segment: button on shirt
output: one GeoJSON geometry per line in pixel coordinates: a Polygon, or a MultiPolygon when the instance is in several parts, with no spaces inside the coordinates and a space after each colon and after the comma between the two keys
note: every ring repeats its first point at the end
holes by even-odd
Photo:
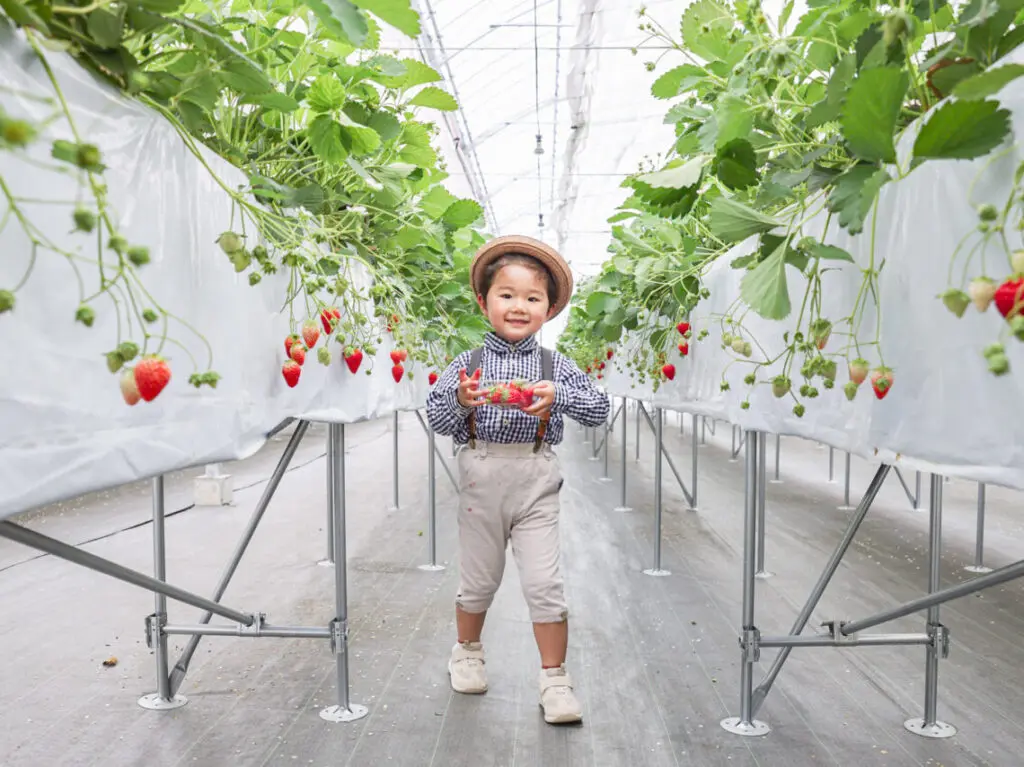
{"type": "MultiPolygon", "coordinates": [[[[431,390],[427,400],[427,414],[431,428],[438,434],[452,437],[456,444],[469,443],[469,413],[476,410],[476,437],[478,441],[507,444],[531,443],[535,440],[540,419],[516,409],[482,406],[475,408],[465,408],[457,401],[461,370],[468,367],[473,352],[468,351],[459,355],[445,371],[431,390]]],[[[556,392],[544,441],[552,445],[560,444],[564,434],[564,417],[568,417],[586,426],[598,426],[606,421],[610,408],[609,399],[574,362],[558,352],[553,352],[553,381],[556,392]]],[[[541,349],[534,335],[513,345],[493,332],[486,336],[480,362],[481,380],[508,381],[522,379],[533,382],[541,380],[542,372],[541,349]]]]}

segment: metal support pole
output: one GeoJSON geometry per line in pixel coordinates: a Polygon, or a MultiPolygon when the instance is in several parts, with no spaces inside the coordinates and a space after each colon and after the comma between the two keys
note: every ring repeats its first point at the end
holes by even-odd
{"type": "Polygon", "coordinates": [[[334,499],[334,488],[336,483],[335,472],[337,460],[334,454],[335,447],[328,430],[326,445],[326,476],[327,522],[326,526],[327,538],[327,554],[325,559],[319,561],[317,565],[329,567],[334,566],[335,561],[334,536],[334,529],[335,512],[333,507],[334,499]]]}
{"type": "Polygon", "coordinates": [[[662,440],[664,419],[662,409],[658,407],[655,411],[655,480],[654,502],[655,506],[654,559],[652,568],[642,571],[648,576],[666,576],[671,573],[661,567],[662,520],[662,477],[663,449],[662,440]]]}
{"type": "Polygon", "coordinates": [[[757,541],[755,578],[764,579],[771,578],[774,574],[766,570],[765,565],[766,506],[766,468],[767,434],[762,432],[757,435],[760,441],[758,447],[757,518],[757,541]]]}
{"type": "Polygon", "coordinates": [[[140,573],[86,551],[5,520],[0,522],[0,536],[50,554],[56,557],[150,591],[198,608],[209,611],[233,621],[249,625],[255,622],[255,616],[222,605],[155,578],[140,573]]]}
{"type": "Polygon", "coordinates": [[[829,483],[834,482],[834,448],[831,446],[829,446],[829,472],[828,479],[829,483]]]}
{"type": "Polygon", "coordinates": [[[698,508],[697,504],[698,470],[698,450],[699,442],[697,425],[698,421],[697,415],[693,413],[692,418],[693,433],[691,450],[692,448],[691,465],[692,469],[691,482],[691,504],[689,510],[695,512],[698,508]]]}
{"type": "Polygon", "coordinates": [[[640,456],[640,451],[641,443],[640,445],[641,427],[641,413],[643,409],[642,404],[640,400],[636,400],[636,429],[635,452],[635,460],[639,462],[640,456]]]}
{"type": "MultiPolygon", "coordinates": [[[[148,636],[147,642],[153,651],[156,665],[157,692],[142,696],[138,701],[138,705],[148,710],[169,710],[179,708],[188,702],[184,696],[174,694],[170,686],[167,639],[163,629],[167,622],[167,602],[165,594],[154,593],[154,614],[147,619],[148,636]]],[[[152,480],[153,543],[154,563],[154,577],[160,581],[166,582],[165,506],[164,476],[158,476],[152,480]]]]}
{"type": "Polygon", "coordinates": [[[916,471],[915,488],[915,501],[913,507],[915,509],[920,509],[921,505],[922,494],[921,490],[922,486],[922,475],[920,471],[916,471]]]}
{"type": "Polygon", "coordinates": [[[738,460],[737,433],[738,428],[736,425],[732,425],[731,430],[731,447],[730,462],[734,462],[738,460]]]}
{"type": "Polygon", "coordinates": [[[434,430],[428,428],[428,550],[429,562],[418,567],[422,570],[434,572],[444,570],[445,566],[437,564],[436,517],[436,469],[435,434],[434,430]]]}
{"type": "Polygon", "coordinates": [[[753,719],[753,665],[758,659],[758,631],[755,624],[755,560],[757,509],[759,468],[758,449],[762,443],[756,431],[747,431],[746,435],[745,478],[744,548],[742,614],[740,716],[723,719],[720,725],[730,733],[746,736],[758,736],[766,734],[771,730],[766,723],[753,719]]]}
{"type": "Polygon", "coordinates": [[[621,428],[622,437],[621,450],[620,483],[621,494],[620,499],[620,505],[613,510],[617,512],[627,512],[632,510],[627,504],[627,436],[628,422],[626,416],[626,408],[629,398],[623,397],[621,428]]]}
{"type": "MultiPolygon", "coordinates": [[[[669,453],[665,451],[663,443],[661,443],[661,450],[662,458],[667,462],[681,489],[687,503],[693,505],[692,497],[684,482],[669,453]]],[[[646,417],[650,427],[657,437],[658,429],[654,422],[644,410],[645,419],[646,417]]]]}
{"type": "Polygon", "coordinates": [[[853,510],[850,501],[851,473],[851,453],[847,451],[845,458],[844,500],[843,506],[840,507],[841,510],[853,510]]]}
{"type": "Polygon", "coordinates": [[[775,484],[781,483],[780,474],[780,461],[781,439],[781,435],[776,434],[775,441],[775,455],[774,478],[770,481],[775,484]]]}
{"type": "MultiPolygon", "coordinates": [[[[440,460],[441,464],[451,483],[453,488],[457,493],[459,489],[458,482],[448,464],[444,459],[439,448],[436,444],[436,439],[433,447],[436,455],[440,460]]],[[[429,440],[429,436],[431,430],[428,424],[419,411],[415,411],[415,414],[429,440]]],[[[456,455],[455,446],[453,442],[453,457],[456,455]]]]}
{"type": "MultiPolygon", "coordinates": [[[[882,464],[876,472],[857,508],[856,512],[852,515],[845,531],[793,625],[790,635],[798,635],[802,632],[841,563],[891,469],[890,465],[882,464]]],[[[757,712],[778,676],[790,653],[790,648],[783,648],[777,656],[765,678],[753,693],[753,714],[757,712]]]]}
{"type": "Polygon", "coordinates": [[[615,418],[610,411],[609,416],[610,420],[606,420],[604,431],[605,433],[603,443],[603,473],[599,480],[602,482],[609,482],[613,481],[609,472],[609,444],[611,440],[615,418]]]}
{"type": "Polygon", "coordinates": [[[336,564],[334,569],[336,614],[330,624],[332,649],[336,662],[338,705],[330,706],[320,711],[320,718],[333,722],[349,722],[357,720],[367,715],[368,709],[364,706],[351,703],[349,685],[347,575],[346,524],[345,425],[332,423],[328,427],[328,438],[334,465],[334,484],[331,489],[331,507],[334,513],[334,523],[332,527],[336,564]]]}
{"type": "MultiPolygon", "coordinates": [[[[926,648],[926,667],[924,717],[906,720],[904,726],[909,732],[930,738],[949,738],[956,734],[956,728],[937,719],[938,676],[940,655],[945,649],[945,629],[940,622],[940,607],[937,603],[927,609],[927,631],[936,640],[926,648]]],[[[932,473],[930,499],[929,571],[928,592],[933,594],[941,589],[941,530],[943,477],[932,473]]]]}
{"type": "Polygon", "coordinates": [[[986,487],[985,483],[979,483],[978,488],[977,515],[976,543],[975,560],[973,565],[966,566],[965,570],[974,573],[991,573],[993,569],[984,565],[984,543],[985,521],[986,497],[986,487]]]}
{"type": "MultiPolygon", "coordinates": [[[[221,600],[242,558],[286,472],[296,452],[310,425],[309,421],[299,421],[267,484],[220,580],[213,593],[212,599],[217,602],[221,600]]],[[[201,638],[197,635],[190,640],[172,670],[170,678],[170,688],[173,696],[180,688],[201,638]]],[[[206,611],[200,618],[200,624],[208,623],[212,617],[212,613],[206,611]]],[[[328,474],[334,471],[328,462],[328,474]]]]}
{"type": "Polygon", "coordinates": [[[396,511],[400,508],[399,497],[399,414],[396,410],[393,415],[393,422],[392,426],[393,434],[393,502],[388,511],[396,511]]]}

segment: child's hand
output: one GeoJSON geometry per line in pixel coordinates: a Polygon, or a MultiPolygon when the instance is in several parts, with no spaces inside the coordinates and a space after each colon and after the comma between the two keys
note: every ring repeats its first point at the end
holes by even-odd
{"type": "Polygon", "coordinates": [[[528,414],[540,417],[546,416],[554,403],[555,395],[555,385],[549,381],[541,381],[533,387],[534,403],[522,411],[528,414]]]}
{"type": "Polygon", "coordinates": [[[475,371],[472,377],[467,377],[465,368],[460,370],[460,381],[457,398],[459,402],[463,407],[470,408],[479,406],[485,404],[485,401],[477,387],[481,373],[480,367],[475,371]]]}

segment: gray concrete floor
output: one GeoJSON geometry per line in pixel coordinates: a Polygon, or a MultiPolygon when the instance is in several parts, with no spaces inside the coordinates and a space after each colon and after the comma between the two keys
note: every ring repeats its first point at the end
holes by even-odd
{"type": "MultiPolygon", "coordinates": [[[[512,563],[485,630],[492,690],[477,698],[452,694],[444,667],[453,638],[452,602],[457,580],[452,487],[438,466],[439,574],[416,569],[426,561],[426,440],[413,415],[401,416],[401,509],[388,512],[391,501],[391,419],[348,427],[348,528],[352,701],[369,706],[370,716],[352,724],[327,724],[316,713],[336,701],[333,660],[324,641],[205,637],[182,689],[190,703],[176,712],[145,712],[135,701],[154,687],[153,658],[144,641],[144,618],[154,607],[149,593],[0,539],[0,764],[9,767],[64,765],[484,765],[930,765],[1021,765],[1024,592],[1016,582],[955,602],[942,610],[953,637],[953,653],[940,667],[939,717],[959,727],[956,739],[929,742],[904,732],[902,722],[923,710],[923,648],[797,649],[759,715],[774,728],[764,739],[746,740],[721,731],[718,721],[738,711],[743,463],[731,460],[727,425],[700,448],[699,512],[688,512],[670,472],[665,468],[663,563],[670,577],[648,578],[653,546],[651,435],[643,431],[641,461],[635,463],[630,422],[627,493],[634,512],[618,513],[619,430],[611,446],[612,483],[599,482],[603,464],[589,460],[581,431],[571,427],[563,449],[563,551],[572,618],[570,665],[586,709],[583,727],[555,728],[543,724],[537,704],[536,673],[539,662],[512,563]]],[[[265,612],[273,624],[325,626],[333,615],[333,571],[316,564],[326,554],[324,427],[312,428],[223,600],[233,608],[265,612]]],[[[781,483],[768,485],[766,565],[776,576],[758,583],[757,623],[765,634],[786,633],[849,517],[842,504],[842,454],[836,454],[837,483],[828,483],[828,451],[801,439],[782,440],[781,483]]],[[[927,512],[913,510],[892,475],[812,621],[858,618],[921,594],[926,584],[927,512]]],[[[211,592],[287,439],[285,432],[250,460],[226,467],[236,478],[236,504],[221,508],[191,508],[191,471],[167,477],[168,580],[203,595],[211,592]]],[[[148,482],[26,514],[16,521],[145,573],[153,567],[148,482]]],[[[976,485],[954,481],[945,486],[943,583],[962,581],[974,554],[976,485]]],[[[1023,557],[1021,494],[989,488],[986,563],[998,567],[1023,557]]],[[[684,477],[689,477],[690,439],[669,416],[665,441],[684,477]]],[[[855,503],[876,467],[854,459],[851,481],[855,503]]],[[[922,631],[924,617],[911,615],[878,631],[922,631]]],[[[171,602],[171,623],[195,623],[197,610],[171,602]]],[[[773,477],[774,440],[769,438],[768,475],[773,477]]],[[[774,652],[764,651],[759,674],[769,667],[774,652]]],[[[172,662],[185,641],[171,638],[172,662]]]]}

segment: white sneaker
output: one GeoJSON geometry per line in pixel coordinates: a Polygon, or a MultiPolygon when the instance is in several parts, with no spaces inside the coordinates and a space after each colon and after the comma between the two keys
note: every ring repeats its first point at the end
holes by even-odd
{"type": "Polygon", "coordinates": [[[485,666],[484,654],[481,642],[468,642],[463,644],[457,643],[453,648],[448,667],[453,690],[459,693],[468,694],[480,694],[486,692],[488,688],[485,666]]]}
{"type": "Polygon", "coordinates": [[[547,723],[556,724],[574,723],[582,721],[582,707],[574,693],[571,679],[563,666],[555,669],[543,669],[540,674],[540,704],[544,712],[544,718],[547,723]]]}

